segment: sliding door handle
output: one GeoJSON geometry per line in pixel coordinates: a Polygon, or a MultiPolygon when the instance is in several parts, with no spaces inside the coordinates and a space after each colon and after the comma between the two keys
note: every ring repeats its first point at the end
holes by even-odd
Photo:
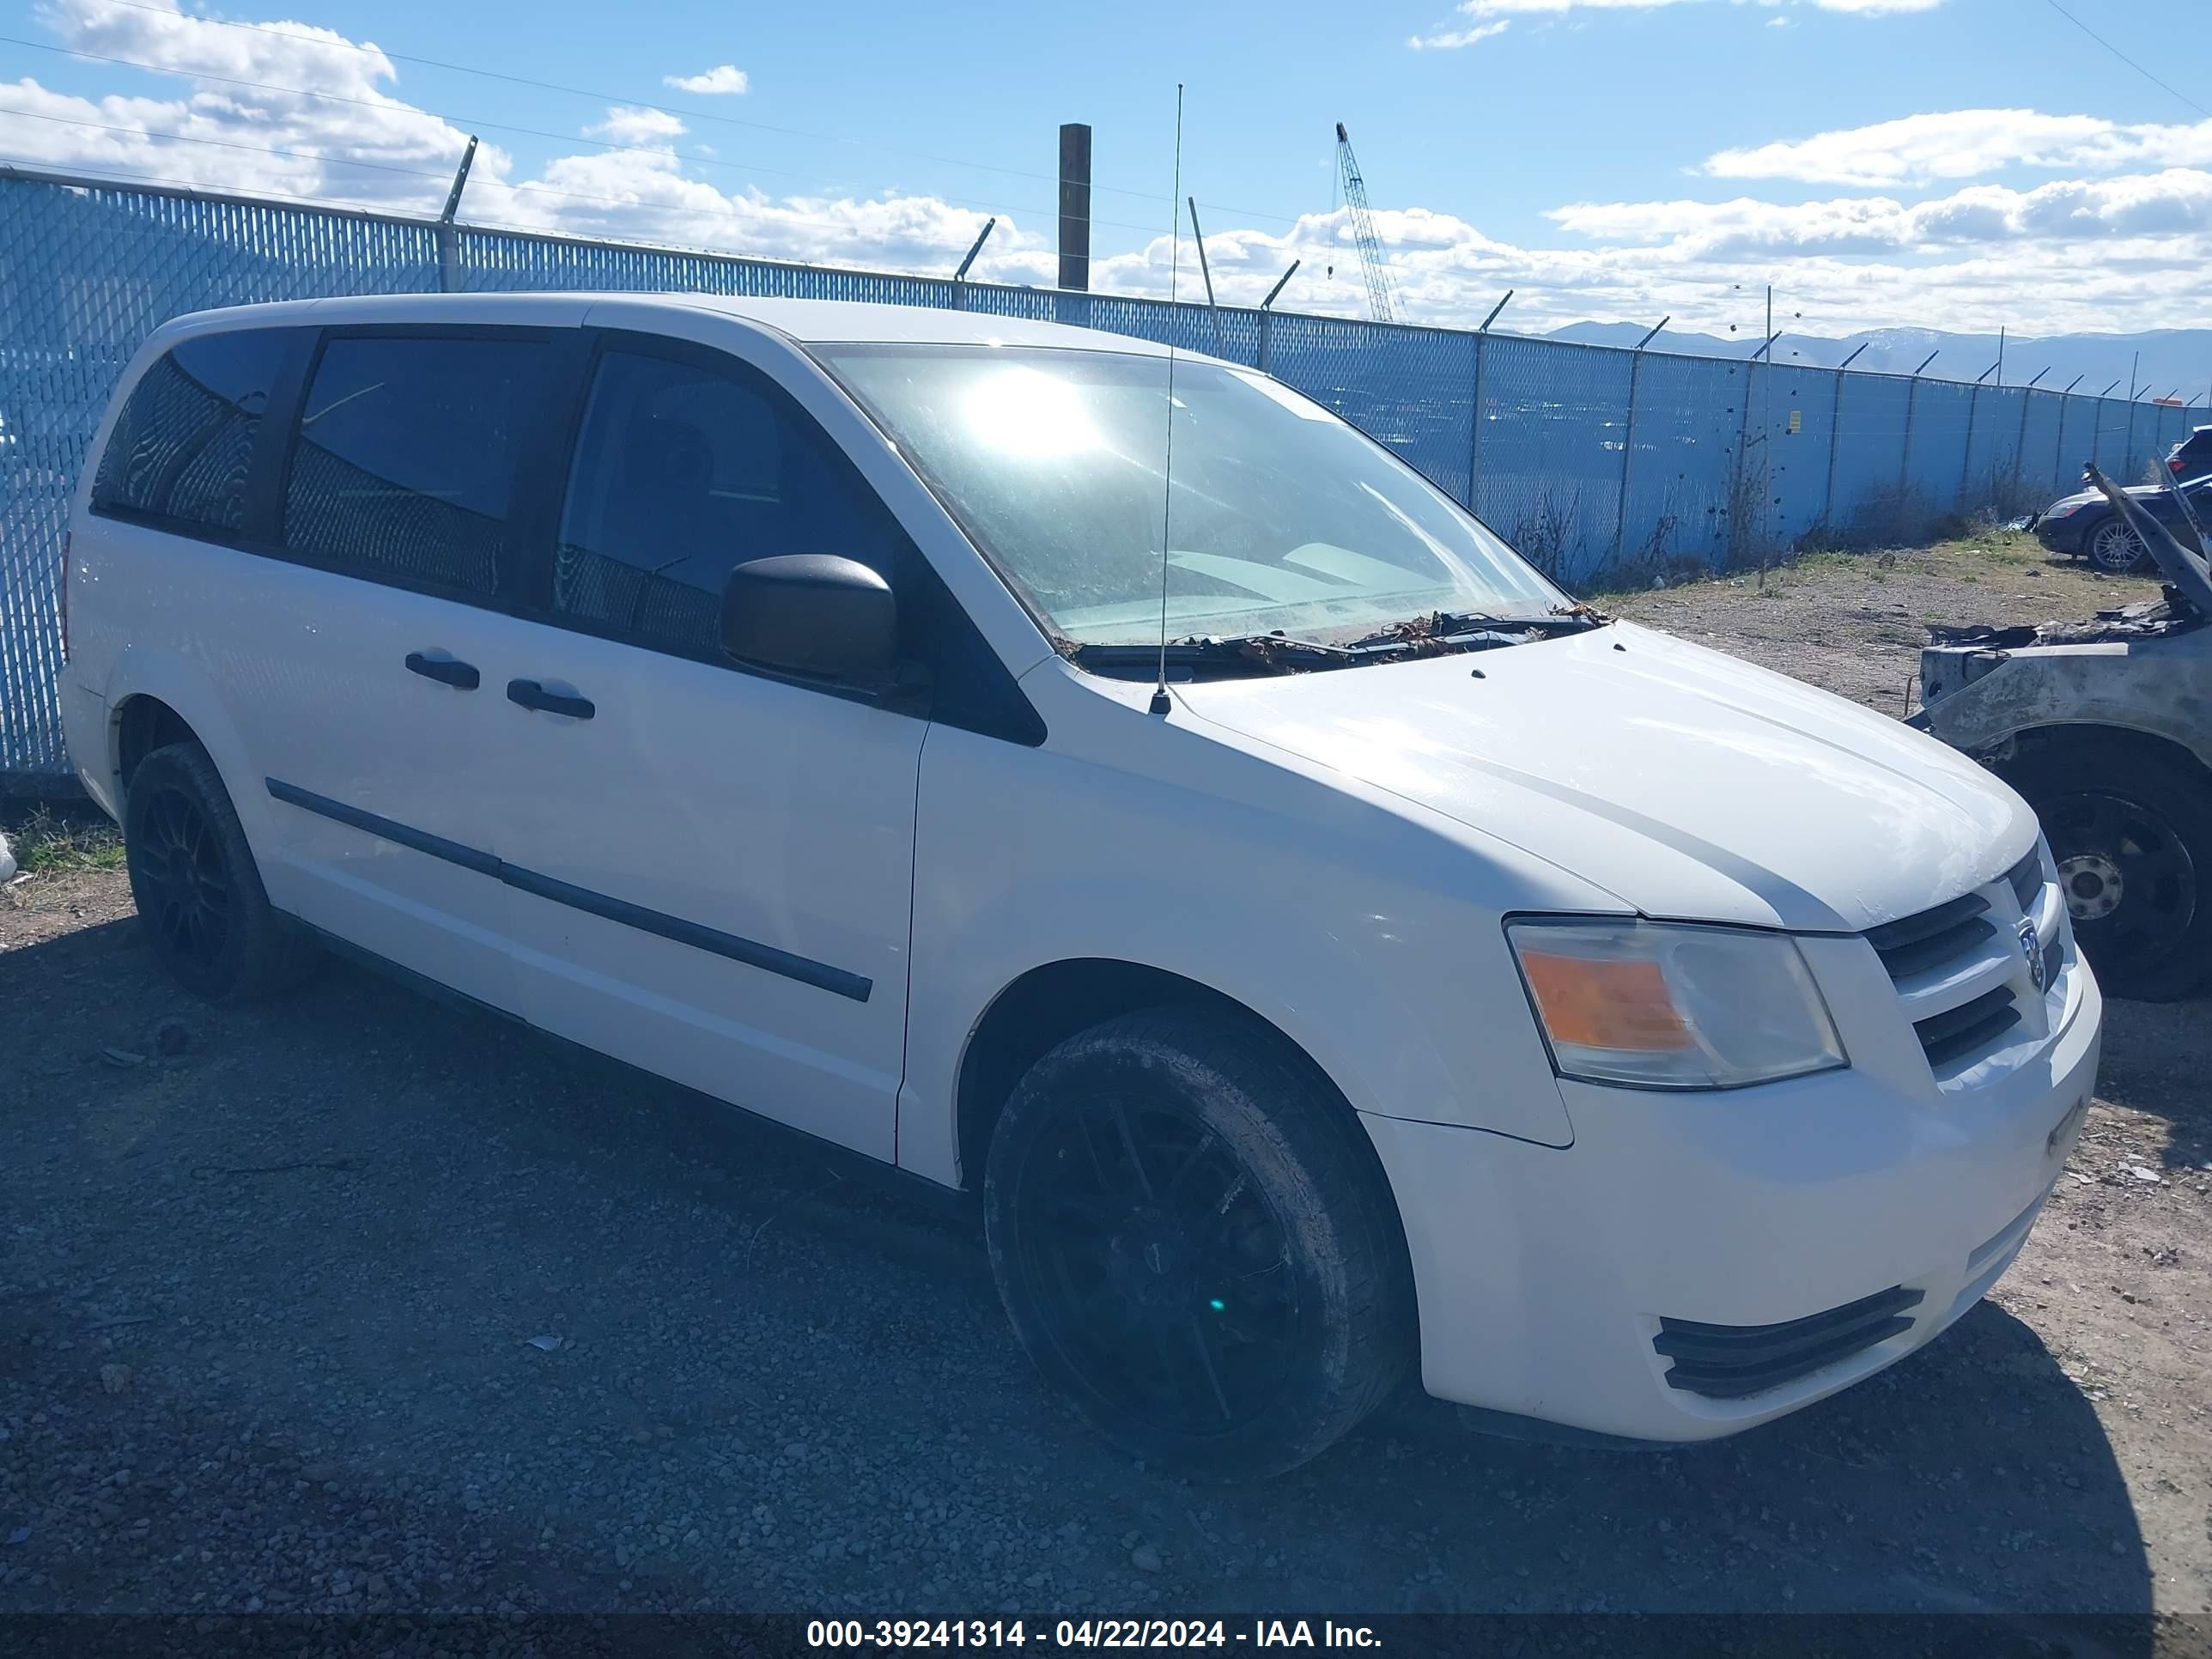
{"type": "Polygon", "coordinates": [[[595,705],[586,697],[547,690],[538,681],[532,679],[514,679],[507,684],[507,691],[508,700],[527,709],[556,714],[579,720],[591,720],[596,713],[595,705]]]}
{"type": "Polygon", "coordinates": [[[474,690],[480,684],[480,674],[475,665],[447,658],[433,658],[416,651],[405,656],[404,666],[411,672],[461,690],[474,690]]]}

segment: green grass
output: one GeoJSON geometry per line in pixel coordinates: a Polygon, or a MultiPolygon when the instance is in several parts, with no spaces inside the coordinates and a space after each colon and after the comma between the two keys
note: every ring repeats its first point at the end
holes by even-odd
{"type": "Polygon", "coordinates": [[[120,870],[125,865],[123,838],[114,824],[97,813],[64,811],[59,813],[43,804],[34,808],[29,817],[9,830],[9,839],[20,872],[35,874],[52,874],[120,870]]]}

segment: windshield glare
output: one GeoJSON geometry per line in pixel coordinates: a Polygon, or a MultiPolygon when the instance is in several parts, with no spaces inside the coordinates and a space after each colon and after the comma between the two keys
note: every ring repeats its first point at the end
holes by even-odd
{"type": "Polygon", "coordinates": [[[951,512],[1054,633],[1079,644],[1137,644],[1158,638],[1164,526],[1168,632],[1172,638],[1273,633],[1334,641],[1429,611],[1536,616],[1569,601],[1442,492],[1322,406],[1256,373],[1182,358],[1173,364],[1172,494],[1163,498],[1170,441],[1168,359],[1088,350],[902,344],[833,346],[822,351],[835,373],[899,445],[951,512]]]}

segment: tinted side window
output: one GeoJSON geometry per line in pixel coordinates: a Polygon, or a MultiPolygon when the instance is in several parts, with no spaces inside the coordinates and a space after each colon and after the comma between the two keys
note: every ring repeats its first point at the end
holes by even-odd
{"type": "Polygon", "coordinates": [[[301,556],[358,574],[400,578],[477,597],[495,593],[510,550],[518,468],[526,437],[551,393],[558,368],[556,351],[544,342],[524,338],[338,337],[327,340],[301,407],[301,425],[285,487],[284,539],[301,556]]]}
{"type": "Polygon", "coordinates": [[[151,366],[133,389],[118,418],[98,466],[90,501],[94,511],[147,514],[192,527],[235,533],[244,527],[247,476],[256,435],[289,337],[284,331],[258,330],[204,336],[182,343],[151,366]]]}
{"type": "Polygon", "coordinates": [[[832,553],[868,562],[896,585],[904,537],[865,481],[799,410],[749,374],[615,349],[602,355],[588,397],[556,554],[553,609],[659,647],[702,657],[719,657],[720,594],[731,568],[747,560],[791,553],[832,553]]]}

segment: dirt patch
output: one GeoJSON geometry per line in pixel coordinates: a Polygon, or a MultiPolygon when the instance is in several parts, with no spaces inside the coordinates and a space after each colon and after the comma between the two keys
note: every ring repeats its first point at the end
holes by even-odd
{"type": "MultiPolygon", "coordinates": [[[[1448,1408],[1410,1393],[1314,1465],[1256,1489],[1191,1488],[1113,1455],[1045,1398],[1006,1329],[970,1217],[893,1190],[798,1137],[334,964],[289,1001],[239,1012],[200,1009],[167,985],[139,939],[119,873],[43,876],[0,902],[0,1610],[769,1609],[873,1613],[1910,1610],[2072,1613],[2212,1608],[2212,1113],[2202,1082],[2212,1009],[2113,1006],[2102,1093],[2049,1212],[1998,1291],[1929,1350],[1829,1402],[1733,1441],[1644,1455],[1556,1449],[1469,1437],[1448,1408]]],[[[1786,573],[1766,599],[1747,580],[1635,597],[1617,608],[1894,708],[1922,621],[2068,614],[2139,590],[1944,550],[1873,571],[1817,564],[1786,573]]]]}
{"type": "Polygon", "coordinates": [[[1659,589],[1600,596],[1601,608],[1808,681],[1896,717],[1905,713],[1927,623],[1984,624],[2078,619],[2159,595],[2154,578],[2102,575],[2081,561],[2056,558],[2025,533],[1992,531],[1974,538],[1923,549],[1856,555],[1817,555],[1769,570],[1763,581],[1757,572],[1659,589]]]}

